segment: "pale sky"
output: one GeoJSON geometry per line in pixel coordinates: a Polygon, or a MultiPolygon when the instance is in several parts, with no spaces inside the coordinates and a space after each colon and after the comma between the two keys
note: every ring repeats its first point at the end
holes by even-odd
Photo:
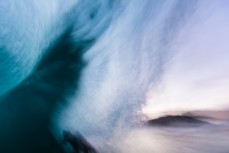
{"type": "Polygon", "coordinates": [[[187,22],[177,37],[175,37],[171,48],[176,51],[173,59],[168,62],[166,70],[158,86],[151,89],[146,95],[147,105],[143,107],[143,111],[147,116],[152,117],[157,116],[157,113],[161,113],[171,111],[200,110],[224,110],[229,108],[229,46],[228,39],[229,41],[229,10],[224,6],[229,4],[224,1],[216,1],[207,5],[203,2],[199,3],[199,7],[192,17],[187,22]]]}

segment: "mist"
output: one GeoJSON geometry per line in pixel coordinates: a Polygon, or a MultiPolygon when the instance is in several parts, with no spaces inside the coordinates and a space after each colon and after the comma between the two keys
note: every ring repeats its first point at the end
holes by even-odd
{"type": "Polygon", "coordinates": [[[178,115],[188,111],[201,110],[205,111],[212,110],[220,111],[224,109],[227,102],[227,68],[228,46],[226,42],[228,35],[228,17],[227,9],[228,5],[226,1],[143,1],[133,1],[129,2],[124,2],[118,7],[122,6],[121,10],[108,29],[102,37],[85,55],[85,59],[89,61],[88,67],[84,71],[81,86],[80,94],[73,99],[74,102],[66,109],[61,117],[60,126],[65,129],[77,130],[87,137],[89,141],[104,152],[176,152],[194,153],[203,152],[227,152],[228,148],[226,144],[227,140],[228,127],[224,125],[220,126],[209,125],[190,129],[186,127],[180,128],[143,128],[138,126],[147,119],[157,118],[164,115],[178,115]]]}

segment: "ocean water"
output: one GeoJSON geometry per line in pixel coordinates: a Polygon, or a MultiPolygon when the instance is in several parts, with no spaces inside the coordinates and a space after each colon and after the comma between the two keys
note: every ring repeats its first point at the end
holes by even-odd
{"type": "MultiPolygon", "coordinates": [[[[52,133],[56,139],[61,141],[63,131],[80,132],[100,153],[133,153],[137,152],[146,153],[228,153],[228,105],[229,69],[228,65],[229,13],[229,2],[225,0],[133,0],[129,1],[123,0],[108,1],[104,0],[67,1],[55,0],[48,2],[17,0],[10,1],[2,0],[0,4],[1,11],[0,24],[0,91],[1,101],[7,104],[7,95],[27,95],[13,101],[23,110],[23,102],[41,100],[41,105],[37,104],[37,111],[43,116],[43,111],[47,111],[48,123],[45,129],[52,133]],[[74,52],[80,51],[80,61],[77,57],[76,63],[79,67],[71,63],[74,70],[78,72],[75,81],[63,80],[69,77],[58,77],[64,75],[71,75],[70,71],[65,71],[60,63],[67,67],[69,60],[59,55],[60,61],[56,57],[42,65],[41,61],[47,56],[47,52],[56,50],[50,49],[69,27],[71,31],[67,39],[71,38],[71,46],[74,52]],[[196,117],[213,118],[216,122],[207,125],[194,127],[170,126],[164,127],[144,126],[145,121],[167,115],[181,115],[188,114],[196,117]],[[54,79],[49,82],[58,82],[50,87],[48,83],[36,82],[45,92],[28,95],[22,90],[17,93],[14,89],[20,89],[27,86],[33,88],[31,81],[38,80],[44,75],[36,75],[40,64],[45,69],[40,71],[54,79]],[[47,70],[45,64],[52,64],[52,60],[57,63],[61,72],[53,73],[53,67],[47,70]],[[54,112],[47,109],[50,103],[54,112]],[[53,98],[61,96],[60,101],[53,98]],[[70,89],[72,94],[66,94],[70,89]],[[59,86],[62,82],[64,86],[59,86]],[[26,97],[30,97],[29,101],[26,97]]],[[[0,117],[4,118],[6,112],[10,114],[11,109],[6,108],[0,117]]]]}

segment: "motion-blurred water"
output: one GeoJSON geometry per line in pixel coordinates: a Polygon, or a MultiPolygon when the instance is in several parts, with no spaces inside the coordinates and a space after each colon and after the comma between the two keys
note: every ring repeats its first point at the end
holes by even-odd
{"type": "Polygon", "coordinates": [[[228,47],[228,31],[229,22],[228,9],[229,5],[227,1],[137,1],[123,2],[123,7],[104,35],[93,48],[85,54],[85,58],[90,62],[84,72],[84,76],[82,80],[82,89],[72,105],[66,110],[66,114],[62,116],[61,126],[67,129],[78,130],[84,134],[101,152],[108,152],[133,153],[137,152],[148,153],[226,153],[229,151],[228,144],[228,126],[207,126],[192,128],[136,128],[135,126],[143,117],[151,118],[159,116],[168,111],[213,110],[224,109],[227,104],[228,98],[227,94],[228,88],[228,47]]]}
{"type": "Polygon", "coordinates": [[[203,127],[193,128],[168,128],[170,127],[164,128],[144,128],[134,129],[124,135],[115,137],[109,141],[110,148],[103,152],[109,152],[109,150],[115,150],[112,152],[127,153],[125,152],[136,153],[140,152],[149,153],[227,153],[229,149],[228,144],[229,126],[218,126],[214,127],[208,126],[203,127]]]}
{"type": "Polygon", "coordinates": [[[227,110],[228,106],[229,69],[228,65],[229,13],[229,2],[225,0],[133,0],[130,1],[120,0],[110,2],[105,0],[85,1],[77,1],[69,0],[65,2],[58,0],[53,0],[49,2],[31,1],[24,0],[20,1],[11,1],[1,0],[0,5],[1,11],[0,24],[0,83],[1,87],[0,94],[4,95],[19,84],[32,73],[34,68],[43,56],[46,49],[64,30],[66,25],[73,25],[75,30],[72,34],[76,44],[87,44],[87,40],[95,40],[94,44],[86,49],[83,58],[87,62],[74,97],[67,98],[69,105],[60,105],[54,116],[53,127],[54,132],[58,138],[63,130],[78,131],[102,153],[127,153],[141,152],[146,153],[228,153],[229,128],[226,124],[210,125],[195,127],[168,127],[164,128],[152,127],[146,127],[141,124],[145,120],[171,114],[175,115],[186,112],[195,111],[216,111],[227,110]]]}

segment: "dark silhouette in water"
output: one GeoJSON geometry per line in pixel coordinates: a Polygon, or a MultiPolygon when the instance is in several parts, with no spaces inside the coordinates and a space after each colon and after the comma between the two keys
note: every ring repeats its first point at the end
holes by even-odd
{"type": "Polygon", "coordinates": [[[67,131],[64,131],[64,142],[69,144],[71,147],[74,153],[97,153],[97,152],[90,143],[86,141],[86,140],[83,136],[78,133],[73,135],[73,134],[67,131]]]}
{"type": "MultiPolygon", "coordinates": [[[[65,153],[66,151],[62,143],[54,136],[51,128],[53,124],[53,116],[56,110],[59,105],[64,106],[68,100],[67,99],[77,92],[78,83],[80,82],[81,73],[86,64],[83,60],[83,54],[99,39],[101,35],[109,25],[111,17],[110,12],[113,9],[106,9],[113,7],[110,3],[103,6],[103,9],[100,8],[99,2],[95,3],[97,7],[89,7],[87,11],[83,6],[89,4],[82,1],[82,7],[80,2],[66,13],[60,25],[60,29],[54,29],[63,31],[62,34],[58,32],[59,37],[46,49],[41,53],[45,53],[35,67],[30,75],[26,78],[17,86],[4,95],[0,97],[0,153],[65,153]],[[97,13],[104,9],[107,10],[103,18],[97,13]]],[[[83,139],[79,139],[83,145],[86,141],[83,139]]]]}
{"type": "Polygon", "coordinates": [[[63,103],[67,97],[72,95],[75,91],[81,75],[81,71],[84,66],[84,63],[82,57],[84,46],[76,45],[70,35],[72,31],[70,27],[48,50],[47,53],[35,69],[33,73],[18,86],[5,95],[0,100],[0,152],[3,153],[65,153],[61,145],[54,137],[51,131],[52,116],[59,102],[63,103]]]}
{"type": "Polygon", "coordinates": [[[203,121],[200,120],[193,117],[187,116],[165,116],[155,119],[147,121],[147,125],[154,126],[171,126],[169,127],[173,126],[178,127],[180,126],[181,127],[186,126],[190,127],[203,125],[210,124],[210,123],[203,121]]]}

